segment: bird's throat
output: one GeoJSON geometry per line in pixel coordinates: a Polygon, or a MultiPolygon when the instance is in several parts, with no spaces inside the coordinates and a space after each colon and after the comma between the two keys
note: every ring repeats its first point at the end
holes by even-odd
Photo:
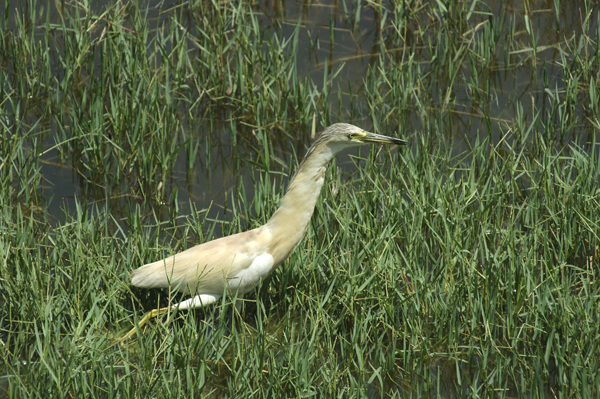
{"type": "Polygon", "coordinates": [[[311,218],[324,181],[327,164],[333,155],[327,156],[308,157],[301,165],[282,200],[279,208],[273,215],[266,225],[273,236],[278,238],[269,252],[277,259],[282,256],[284,260],[294,249],[304,236],[311,218]]]}

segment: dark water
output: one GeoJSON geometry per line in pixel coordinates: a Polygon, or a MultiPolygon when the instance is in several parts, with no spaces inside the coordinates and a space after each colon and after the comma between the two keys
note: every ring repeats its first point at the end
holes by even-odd
{"type": "MultiPolygon", "coordinates": [[[[361,112],[343,111],[352,106],[360,109],[365,106],[364,77],[369,67],[375,64],[382,51],[377,35],[385,21],[371,8],[363,5],[359,10],[354,2],[335,2],[260,1],[255,7],[262,28],[276,32],[284,38],[290,37],[298,24],[302,27],[300,31],[298,54],[300,72],[310,77],[319,88],[323,88],[323,74],[343,68],[331,84],[332,110],[342,109],[342,115],[333,110],[334,122],[352,122],[369,129],[372,125],[361,112]],[[338,105],[338,82],[354,94],[354,101],[343,95],[338,105]]],[[[562,70],[559,66],[561,53],[569,60],[570,46],[577,46],[575,38],[586,15],[579,2],[560,2],[561,31],[556,29],[557,21],[554,1],[529,3],[530,24],[538,37],[537,63],[528,62],[527,44],[513,50],[506,65],[500,57],[487,76],[492,96],[486,101],[475,100],[466,84],[460,83],[454,88],[451,115],[454,132],[447,132],[458,138],[454,142],[456,154],[465,151],[468,143],[487,133],[486,115],[496,141],[502,136],[498,125],[505,127],[515,119],[519,106],[530,119],[534,109],[543,111],[549,104],[551,94],[544,90],[544,80],[559,93],[564,91],[562,70]]],[[[218,142],[212,144],[210,161],[205,160],[205,148],[200,148],[196,171],[191,175],[186,169],[184,155],[179,156],[174,173],[164,183],[167,192],[178,189],[179,214],[190,213],[190,201],[202,210],[212,204],[210,216],[227,219],[223,205],[236,191],[240,180],[251,199],[253,190],[252,176],[257,177],[251,163],[243,160],[255,156],[251,150],[241,156],[242,162],[232,160],[234,148],[228,127],[224,124],[220,129],[218,142]]],[[[64,220],[64,211],[72,212],[78,200],[87,205],[96,204],[103,210],[105,199],[120,194],[88,189],[89,185],[69,163],[57,162],[57,150],[50,150],[42,156],[43,194],[53,221],[64,220]]],[[[506,15],[506,33],[514,22],[515,42],[528,43],[525,4],[517,1],[507,2],[488,2],[489,14],[477,16],[483,25],[490,16],[506,15]]],[[[281,173],[293,173],[292,155],[295,150],[300,157],[311,142],[307,136],[295,144],[284,144],[274,149],[281,162],[281,173]]],[[[148,2],[148,20],[152,29],[157,29],[170,14],[169,10],[179,2],[155,2],[148,2]]],[[[414,114],[411,118],[412,131],[379,133],[409,138],[430,134],[424,130],[423,115],[414,114]]],[[[355,167],[346,153],[338,158],[337,164],[346,173],[355,167]]],[[[120,201],[112,202],[110,211],[119,215],[119,208],[137,199],[125,196],[120,201]]],[[[567,138],[582,142],[591,141],[588,135],[598,135],[598,131],[580,130],[577,137],[567,138]]],[[[92,10],[100,15],[108,2],[97,1],[92,3],[92,10]]],[[[21,1],[10,1],[9,10],[24,10],[27,6],[21,1]]],[[[386,47],[387,56],[397,56],[403,50],[386,47]]],[[[425,67],[431,54],[417,50],[425,67]]],[[[59,23],[60,15],[50,7],[50,20],[59,23]]],[[[56,144],[51,133],[44,144],[47,150],[56,144]]],[[[464,83],[470,79],[468,68],[464,68],[464,83]]],[[[438,81],[439,93],[449,82],[438,81]]],[[[592,25],[596,27],[597,16],[595,12],[591,17],[592,25]]],[[[9,27],[15,26],[9,15],[9,27]]],[[[411,29],[424,28],[411,25],[411,29]]]]}

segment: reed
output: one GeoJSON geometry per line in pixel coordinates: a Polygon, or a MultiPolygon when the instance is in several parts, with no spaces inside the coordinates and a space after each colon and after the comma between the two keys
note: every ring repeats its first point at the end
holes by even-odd
{"type": "Polygon", "coordinates": [[[84,2],[3,1],[0,19],[0,388],[0,397],[464,397],[597,397],[600,384],[599,270],[600,158],[599,150],[600,20],[597,3],[587,0],[577,5],[555,1],[549,10],[504,1],[440,2],[341,2],[338,7],[316,4],[302,6],[206,1],[167,3],[118,2],[100,8],[84,2]],[[165,315],[124,347],[113,344],[146,311],[172,301],[167,292],[135,289],[129,285],[129,272],[139,266],[207,240],[260,225],[272,214],[311,139],[312,131],[339,120],[412,141],[410,148],[346,154],[333,164],[304,241],[291,257],[247,300],[240,319],[228,299],[211,308],[165,315]]]}

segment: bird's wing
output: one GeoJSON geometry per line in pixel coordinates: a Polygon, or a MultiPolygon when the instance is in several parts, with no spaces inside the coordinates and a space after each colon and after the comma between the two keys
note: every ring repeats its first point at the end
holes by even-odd
{"type": "Polygon", "coordinates": [[[145,265],[132,272],[132,285],[147,288],[169,288],[186,293],[203,294],[222,294],[228,281],[251,266],[256,258],[266,255],[270,241],[270,232],[263,227],[214,240],[191,248],[162,260],[145,265]]]}

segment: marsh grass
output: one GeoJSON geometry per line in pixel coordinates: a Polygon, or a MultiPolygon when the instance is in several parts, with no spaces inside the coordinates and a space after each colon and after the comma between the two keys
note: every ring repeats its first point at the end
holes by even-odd
{"type": "Polygon", "coordinates": [[[93,9],[85,2],[41,3],[4,1],[0,25],[0,127],[0,397],[598,397],[600,382],[599,272],[600,194],[599,113],[600,27],[598,4],[587,0],[577,7],[555,2],[544,8],[500,2],[343,2],[337,7],[307,5],[299,12],[289,5],[274,10],[265,4],[207,1],[151,5],[119,2],[93,9]],[[164,315],[122,346],[114,343],[144,312],[180,298],[158,290],[139,290],[129,285],[129,272],[138,266],[217,237],[259,226],[273,213],[314,129],[342,120],[411,140],[410,148],[360,150],[334,160],[304,242],[248,299],[239,315],[228,298],[217,307],[164,315]],[[201,192],[221,178],[224,187],[213,203],[201,192]],[[63,180],[71,181],[72,194],[62,194],[63,180]]]}

